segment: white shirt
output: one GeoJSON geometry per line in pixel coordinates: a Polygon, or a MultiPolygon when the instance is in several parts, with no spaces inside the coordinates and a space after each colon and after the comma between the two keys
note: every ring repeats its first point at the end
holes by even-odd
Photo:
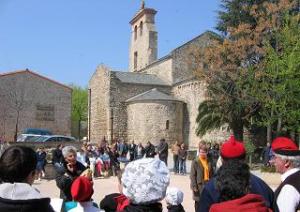
{"type": "MultiPolygon", "coordinates": [[[[283,186],[279,194],[276,202],[279,210],[281,212],[295,212],[298,205],[300,201],[300,195],[296,189],[292,186],[287,184],[283,186]]],[[[295,173],[300,170],[299,168],[294,168],[287,171],[283,174],[281,176],[281,180],[282,182],[289,176],[295,173]]]]}
{"type": "Polygon", "coordinates": [[[100,209],[95,207],[96,206],[94,206],[92,201],[87,201],[89,202],[78,202],[77,206],[74,208],[68,211],[71,212],[100,212],[100,209]]]}

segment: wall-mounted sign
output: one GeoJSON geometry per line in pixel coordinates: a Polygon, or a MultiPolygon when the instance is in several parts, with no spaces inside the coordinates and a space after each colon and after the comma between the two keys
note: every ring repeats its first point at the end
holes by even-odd
{"type": "Polygon", "coordinates": [[[54,111],[55,111],[54,109],[54,105],[47,105],[37,104],[36,107],[36,120],[43,121],[53,121],[55,120],[54,111]]]}

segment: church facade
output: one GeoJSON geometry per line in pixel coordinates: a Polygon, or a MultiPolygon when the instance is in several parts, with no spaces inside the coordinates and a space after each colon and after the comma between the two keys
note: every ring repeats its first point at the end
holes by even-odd
{"type": "MultiPolygon", "coordinates": [[[[173,50],[167,56],[157,59],[157,32],[155,26],[155,17],[156,11],[151,8],[146,8],[143,6],[135,15],[130,22],[131,28],[131,37],[129,55],[129,72],[123,72],[114,71],[103,65],[99,65],[90,80],[89,85],[89,106],[88,137],[91,142],[99,142],[105,137],[106,140],[111,140],[115,138],[122,138],[128,141],[134,140],[137,143],[141,142],[144,144],[149,141],[156,145],[161,138],[165,138],[168,143],[173,143],[176,141],[187,143],[189,147],[196,147],[200,139],[195,133],[196,127],[196,119],[198,112],[198,104],[205,99],[205,85],[196,79],[195,75],[190,67],[190,58],[189,58],[191,47],[203,48],[209,44],[211,40],[216,38],[216,34],[208,31],[202,34],[173,50]]],[[[219,140],[222,136],[218,131],[203,138],[207,140],[219,140]]]]}

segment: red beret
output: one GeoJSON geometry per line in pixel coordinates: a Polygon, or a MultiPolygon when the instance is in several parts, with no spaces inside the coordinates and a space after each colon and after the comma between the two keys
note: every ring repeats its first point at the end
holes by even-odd
{"type": "Polygon", "coordinates": [[[236,140],[233,135],[231,136],[230,136],[229,140],[225,141],[225,142],[221,147],[221,154],[222,158],[226,158],[230,159],[237,158],[244,156],[246,153],[246,151],[243,143],[239,141],[236,140]]]}
{"type": "Polygon", "coordinates": [[[80,176],[73,181],[71,188],[71,193],[73,200],[80,202],[88,201],[90,200],[92,195],[93,195],[93,185],[91,181],[86,177],[80,176]]]}
{"type": "Polygon", "coordinates": [[[274,139],[271,146],[273,151],[276,153],[281,155],[294,156],[300,155],[300,152],[296,144],[290,139],[286,137],[276,137],[278,138],[274,139]]]}

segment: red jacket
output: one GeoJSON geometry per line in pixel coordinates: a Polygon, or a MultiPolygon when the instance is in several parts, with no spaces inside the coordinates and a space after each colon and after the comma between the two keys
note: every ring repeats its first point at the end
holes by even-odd
{"type": "Polygon", "coordinates": [[[213,204],[210,209],[210,212],[233,212],[231,211],[238,212],[272,212],[272,210],[266,207],[264,200],[261,195],[253,194],[247,194],[241,198],[213,204]]]}

